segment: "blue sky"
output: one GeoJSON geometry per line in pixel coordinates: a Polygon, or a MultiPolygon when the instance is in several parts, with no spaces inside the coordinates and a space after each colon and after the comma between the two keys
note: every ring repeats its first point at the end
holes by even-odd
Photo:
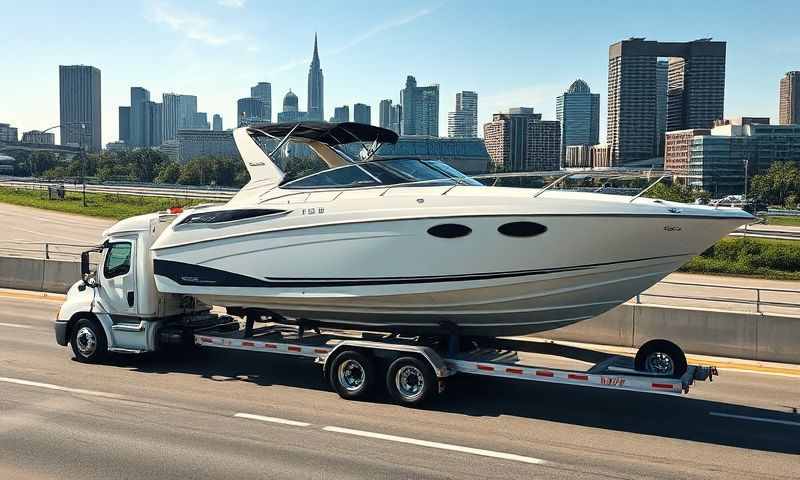
{"type": "Polygon", "coordinates": [[[58,64],[91,64],[102,70],[103,143],[117,139],[117,106],[128,104],[131,85],[147,87],[157,100],[164,91],[198,95],[199,110],[222,114],[226,128],[233,126],[236,99],[249,95],[249,87],[262,80],[273,83],[273,120],[284,95],[290,88],[299,96],[302,109],[306,101],[306,77],[316,31],[319,35],[321,63],[325,77],[325,114],[331,116],[335,106],[360,102],[372,105],[373,123],[377,123],[377,105],[382,97],[397,101],[407,74],[415,75],[420,85],[440,83],[440,134],[446,134],[446,115],[453,107],[456,91],[473,90],[479,93],[479,120],[482,124],[495,111],[515,106],[532,106],[547,118],[555,118],[555,97],[577,77],[586,79],[593,91],[601,93],[601,137],[605,131],[608,44],[636,35],[663,41],[682,41],[706,37],[728,41],[725,115],[777,115],[778,81],[786,71],[800,69],[800,10],[794,0],[706,2],[677,0],[669,1],[455,1],[424,2],[346,1],[289,2],[246,0],[41,1],[29,2],[2,0],[0,91],[0,122],[9,122],[23,130],[42,129],[58,123],[58,64]]]}

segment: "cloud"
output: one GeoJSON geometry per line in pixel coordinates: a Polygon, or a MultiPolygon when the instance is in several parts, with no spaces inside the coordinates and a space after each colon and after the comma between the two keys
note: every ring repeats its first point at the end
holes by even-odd
{"type": "Polygon", "coordinates": [[[242,8],[246,5],[246,0],[218,0],[218,4],[224,7],[233,8],[242,8]]]}
{"type": "MultiPolygon", "coordinates": [[[[331,50],[326,53],[327,56],[336,56],[352,48],[370,38],[380,33],[409,24],[418,19],[429,15],[438,9],[441,5],[422,9],[410,15],[382,23],[356,36],[344,44],[331,50]]],[[[311,57],[305,57],[296,59],[279,66],[272,70],[272,74],[293,69],[299,66],[310,64],[311,57]]]]}
{"type": "Polygon", "coordinates": [[[174,32],[182,35],[191,40],[196,40],[211,46],[220,46],[244,40],[244,36],[240,33],[225,33],[217,31],[217,26],[211,19],[190,13],[174,9],[164,4],[156,3],[153,8],[153,13],[150,20],[155,23],[164,25],[174,32]]]}

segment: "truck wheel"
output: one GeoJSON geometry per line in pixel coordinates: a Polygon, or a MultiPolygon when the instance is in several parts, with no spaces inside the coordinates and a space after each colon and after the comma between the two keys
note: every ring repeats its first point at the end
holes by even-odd
{"type": "Polygon", "coordinates": [[[370,392],[374,383],[375,371],[374,363],[369,357],[358,351],[354,350],[349,350],[341,353],[334,358],[329,371],[329,380],[332,387],[343,399],[358,399],[366,397],[370,392]]]}
{"type": "Polygon", "coordinates": [[[387,373],[386,382],[387,388],[390,394],[398,403],[408,406],[417,406],[424,402],[438,387],[436,375],[428,363],[415,357],[401,357],[394,361],[390,366],[387,373]]]}
{"type": "Polygon", "coordinates": [[[681,349],[673,343],[666,340],[651,340],[642,345],[638,351],[635,358],[635,369],[642,372],[653,373],[672,377],[679,378],[686,372],[688,367],[685,355],[681,349]]]}
{"type": "Polygon", "coordinates": [[[79,318],[71,329],[70,342],[76,360],[83,363],[98,363],[105,359],[108,353],[107,342],[104,331],[97,321],[87,318],[79,318]]]}

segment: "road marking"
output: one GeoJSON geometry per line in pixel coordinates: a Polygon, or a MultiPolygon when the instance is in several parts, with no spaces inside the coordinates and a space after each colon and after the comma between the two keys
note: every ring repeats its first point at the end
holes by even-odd
{"type": "Polygon", "coordinates": [[[5,377],[0,377],[0,382],[1,382],[34,387],[79,394],[116,399],[121,399],[126,398],[121,395],[91,390],[79,389],[44,383],[5,377]]]}
{"type": "Polygon", "coordinates": [[[24,291],[16,292],[12,292],[5,290],[0,290],[0,297],[30,300],[40,300],[63,303],[66,296],[62,294],[56,294],[41,292],[43,293],[24,291]]]}
{"type": "Polygon", "coordinates": [[[784,420],[773,419],[767,418],[746,416],[740,415],[729,414],[717,412],[709,412],[709,415],[723,417],[746,420],[780,424],[795,426],[800,426],[800,422],[796,422],[784,420]]]}
{"type": "Polygon", "coordinates": [[[395,442],[464,453],[525,463],[542,465],[548,463],[544,460],[536,458],[507,453],[461,446],[443,443],[421,440],[410,438],[358,430],[344,428],[332,426],[327,426],[322,429],[331,432],[346,434],[395,442]]]}
{"type": "Polygon", "coordinates": [[[26,325],[7,323],[0,322],[0,326],[4,327],[21,328],[26,329],[30,329],[34,328],[34,327],[27,325],[26,325]]]}
{"type": "Polygon", "coordinates": [[[282,424],[300,427],[307,427],[311,425],[310,423],[278,418],[274,417],[270,417],[245,413],[237,413],[233,416],[235,417],[256,420],[266,422],[282,424]]]}

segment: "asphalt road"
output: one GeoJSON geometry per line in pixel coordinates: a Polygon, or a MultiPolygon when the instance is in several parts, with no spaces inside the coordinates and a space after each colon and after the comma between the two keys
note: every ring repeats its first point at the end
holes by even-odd
{"type": "Polygon", "coordinates": [[[381,396],[370,402],[346,402],[327,389],[316,364],[262,353],[200,350],[136,357],[120,357],[105,365],[83,365],[71,359],[70,351],[55,344],[51,326],[60,302],[44,299],[26,299],[0,295],[0,478],[137,478],[304,478],[323,479],[346,478],[746,478],[797,479],[800,456],[800,415],[791,412],[800,406],[800,374],[773,375],[725,370],[713,384],[697,384],[688,396],[678,397],[465,377],[452,379],[445,394],[420,411],[394,406],[381,396]]]}

